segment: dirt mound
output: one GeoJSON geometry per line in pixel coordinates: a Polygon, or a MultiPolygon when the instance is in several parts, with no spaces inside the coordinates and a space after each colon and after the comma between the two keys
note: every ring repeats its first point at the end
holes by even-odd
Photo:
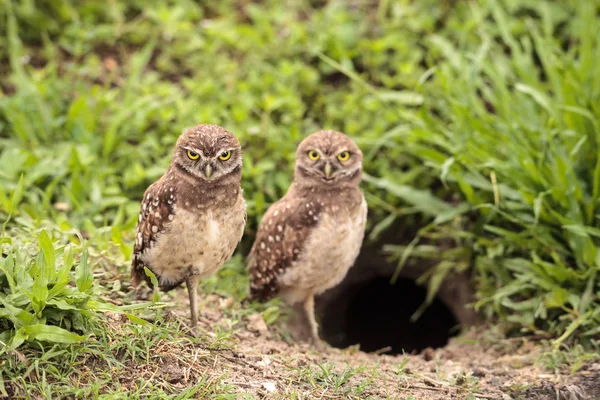
{"type": "MultiPolygon", "coordinates": [[[[566,364],[552,364],[550,349],[536,338],[503,339],[485,329],[473,329],[453,339],[444,347],[437,349],[428,348],[419,354],[389,356],[365,353],[354,347],[343,349],[330,348],[319,352],[309,345],[286,339],[286,332],[279,327],[268,327],[258,313],[244,317],[234,327],[234,348],[218,352],[211,352],[212,366],[203,372],[234,387],[235,393],[251,393],[262,398],[356,398],[387,398],[442,399],[478,398],[483,399],[565,399],[572,400],[600,398],[600,363],[591,362],[584,365],[572,374],[566,364]]],[[[230,300],[209,295],[200,324],[206,332],[213,332],[216,325],[231,330],[231,320],[220,311],[230,300]]],[[[171,365],[161,370],[173,380],[187,375],[171,365]]],[[[186,307],[180,306],[175,312],[182,318],[186,307]]]]}

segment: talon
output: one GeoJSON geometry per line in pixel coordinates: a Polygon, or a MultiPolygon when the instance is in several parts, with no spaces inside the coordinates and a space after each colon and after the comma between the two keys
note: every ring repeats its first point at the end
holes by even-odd
{"type": "Polygon", "coordinates": [[[198,338],[201,336],[202,332],[201,328],[198,326],[194,326],[189,330],[189,334],[191,337],[198,338]]]}
{"type": "Polygon", "coordinates": [[[312,344],[315,349],[316,350],[320,352],[325,352],[330,350],[331,348],[331,346],[327,343],[324,341],[320,339],[316,339],[316,341],[313,337],[312,344]]]}
{"type": "Polygon", "coordinates": [[[197,338],[201,336],[204,331],[198,326],[192,326],[182,321],[181,324],[181,331],[192,337],[197,338]]]}
{"type": "Polygon", "coordinates": [[[140,285],[141,286],[136,287],[135,290],[135,296],[137,300],[140,300],[145,301],[149,299],[152,292],[149,288],[144,287],[140,285]]]}

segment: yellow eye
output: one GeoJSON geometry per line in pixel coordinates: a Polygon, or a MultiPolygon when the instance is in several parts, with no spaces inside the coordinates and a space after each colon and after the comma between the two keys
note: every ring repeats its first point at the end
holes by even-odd
{"type": "Polygon", "coordinates": [[[219,155],[219,159],[223,161],[227,161],[231,156],[231,151],[224,151],[219,155]]]}
{"type": "Polygon", "coordinates": [[[339,153],[337,157],[338,159],[339,160],[343,162],[349,160],[350,156],[350,153],[348,151],[344,151],[340,153],[339,153]]]}
{"type": "Polygon", "coordinates": [[[315,161],[319,159],[320,157],[319,153],[317,151],[313,150],[309,150],[308,153],[308,158],[313,161],[315,161]]]}
{"type": "Polygon", "coordinates": [[[187,152],[188,159],[189,157],[192,160],[197,160],[199,158],[199,154],[189,150],[187,152]]]}

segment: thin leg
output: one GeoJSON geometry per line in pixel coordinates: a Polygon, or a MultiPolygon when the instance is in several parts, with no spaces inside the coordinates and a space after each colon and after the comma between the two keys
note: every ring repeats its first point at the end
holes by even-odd
{"type": "Polygon", "coordinates": [[[195,327],[197,325],[198,317],[198,304],[197,285],[199,281],[199,277],[195,275],[191,275],[186,281],[188,292],[190,304],[191,320],[191,328],[195,327]]]}
{"type": "Polygon", "coordinates": [[[135,295],[136,299],[141,300],[147,300],[145,299],[144,299],[143,294],[144,294],[142,289],[141,286],[142,285],[138,285],[134,286],[135,291],[135,295]]]}
{"type": "Polygon", "coordinates": [[[304,304],[304,310],[306,314],[309,324],[311,331],[312,339],[315,344],[320,342],[318,331],[318,325],[315,318],[314,309],[314,295],[310,295],[305,299],[304,304]]]}
{"type": "Polygon", "coordinates": [[[132,268],[131,273],[131,285],[132,287],[135,291],[135,298],[138,300],[147,300],[148,298],[147,290],[144,290],[142,286],[138,274],[137,270],[134,268],[132,268]]]}

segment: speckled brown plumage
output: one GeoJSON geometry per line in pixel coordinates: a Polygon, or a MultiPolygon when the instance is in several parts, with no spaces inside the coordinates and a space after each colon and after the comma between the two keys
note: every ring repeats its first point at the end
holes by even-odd
{"type": "Polygon", "coordinates": [[[294,181],[285,196],[270,207],[261,222],[249,256],[250,296],[263,302],[278,294],[291,305],[302,301],[310,323],[314,341],[318,339],[317,327],[314,317],[314,296],[338,284],[343,278],[356,259],[363,240],[367,209],[364,197],[359,188],[362,169],[362,153],[352,140],[340,132],[330,131],[319,131],[308,137],[299,145],[296,156],[296,165],[294,181]],[[311,159],[307,154],[314,151],[319,154],[318,159],[311,159]],[[349,159],[341,162],[339,156],[347,151],[349,159]]]}
{"type": "MultiPolygon", "coordinates": [[[[162,182],[155,182],[145,191],[139,216],[135,242],[134,247],[132,270],[132,277],[135,287],[141,281],[146,280],[148,284],[152,288],[152,283],[143,270],[144,264],[140,258],[148,249],[152,248],[158,236],[162,234],[167,223],[174,219],[174,200],[175,192],[170,190],[165,191],[158,187],[162,182]]],[[[164,287],[163,285],[162,290],[169,290],[173,287],[164,287]]]]}
{"type": "Polygon", "coordinates": [[[138,222],[132,265],[132,284],[137,289],[142,281],[152,284],[144,271],[144,265],[156,275],[161,289],[168,291],[186,281],[190,297],[192,326],[197,322],[196,298],[197,284],[200,278],[213,273],[231,257],[243,233],[246,217],[246,207],[240,183],[242,161],[240,144],[230,132],[216,125],[199,125],[185,131],[179,138],[175,147],[171,164],[165,174],[145,191],[138,222]],[[225,161],[221,159],[225,153],[229,156],[225,161]]]}
{"type": "Polygon", "coordinates": [[[298,197],[291,195],[283,198],[272,206],[263,217],[262,224],[258,231],[251,254],[250,270],[252,275],[251,296],[262,301],[267,301],[279,293],[278,278],[297,261],[312,227],[317,225],[322,206],[320,202],[307,202],[298,197]],[[307,208],[304,203],[309,204],[307,208]]]}

